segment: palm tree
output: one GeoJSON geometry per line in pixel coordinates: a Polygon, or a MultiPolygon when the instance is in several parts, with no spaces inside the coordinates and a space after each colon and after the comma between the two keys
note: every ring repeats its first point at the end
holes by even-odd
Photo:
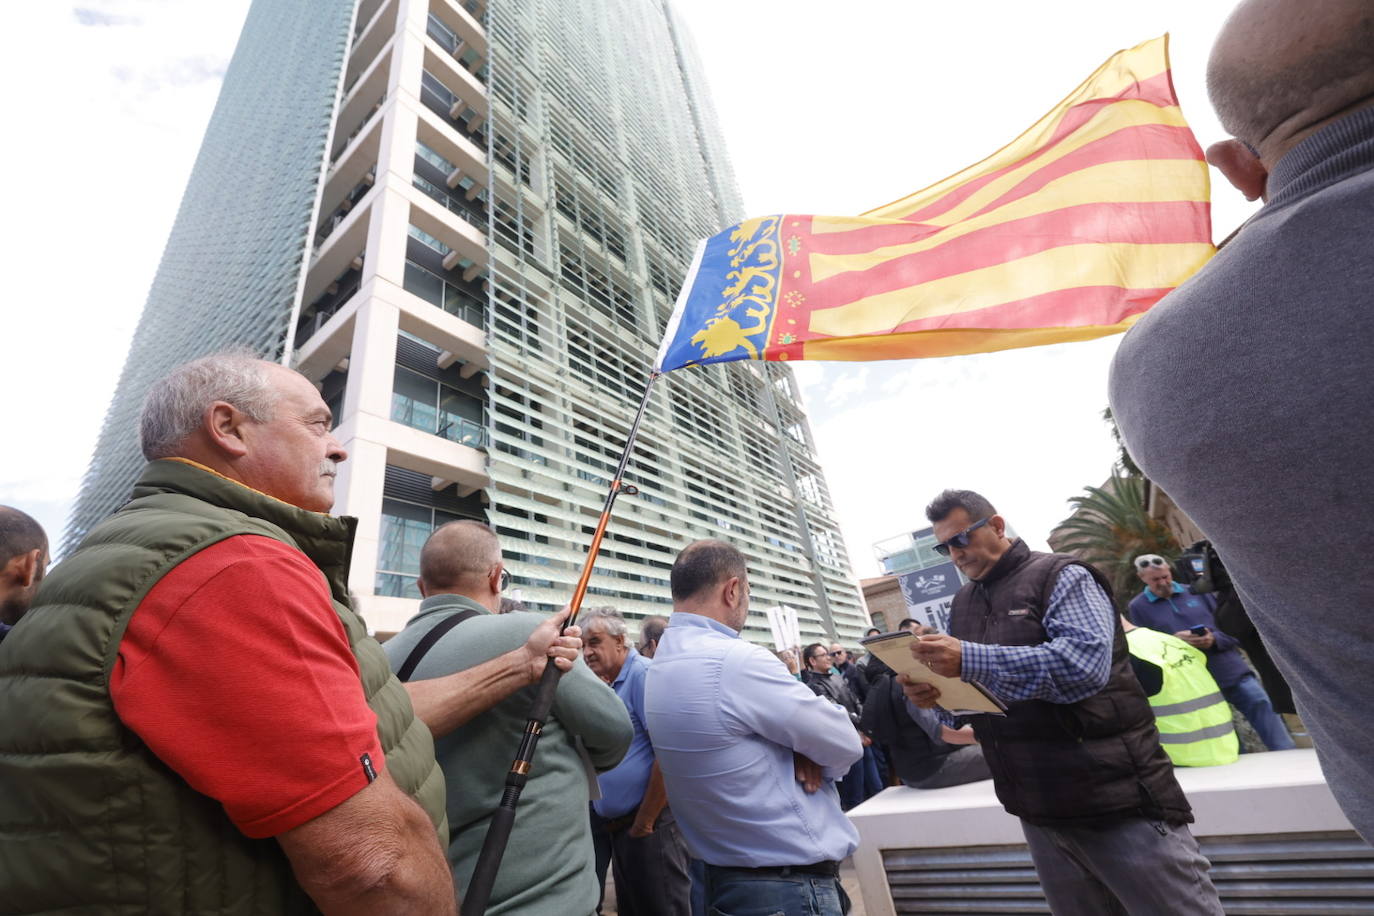
{"type": "Polygon", "coordinates": [[[1138,588],[1132,560],[1141,554],[1156,553],[1172,559],[1180,553],[1180,544],[1164,523],[1149,516],[1146,511],[1144,478],[1137,476],[1115,476],[1102,487],[1086,487],[1086,494],[1069,499],[1074,512],[1056,531],[1056,549],[1073,554],[1097,567],[1112,583],[1118,608],[1124,609],[1138,588]]]}
{"type": "Polygon", "coordinates": [[[1130,455],[1113,414],[1112,410],[1109,405],[1102,411],[1102,418],[1108,424],[1112,438],[1118,449],[1118,458],[1114,469],[1125,475],[1138,477],[1144,475],[1130,455]]]}

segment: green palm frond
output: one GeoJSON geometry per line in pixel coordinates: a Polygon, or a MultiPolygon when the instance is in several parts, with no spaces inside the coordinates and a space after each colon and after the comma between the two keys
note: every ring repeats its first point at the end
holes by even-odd
{"type": "Polygon", "coordinates": [[[1086,494],[1069,500],[1075,514],[1058,528],[1057,545],[1059,550],[1071,553],[1094,565],[1112,581],[1119,607],[1124,607],[1137,589],[1133,559],[1141,554],[1156,553],[1171,559],[1178,555],[1180,547],[1174,535],[1162,522],[1149,516],[1146,511],[1144,478],[1136,476],[1113,477],[1104,487],[1086,487],[1086,494]]]}

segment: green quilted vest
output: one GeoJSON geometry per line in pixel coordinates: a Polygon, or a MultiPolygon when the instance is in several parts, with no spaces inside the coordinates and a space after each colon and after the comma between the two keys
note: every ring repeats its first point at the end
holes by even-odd
{"type": "Polygon", "coordinates": [[[350,640],[392,778],[428,812],[447,846],[443,777],[435,762],[430,731],[415,718],[405,688],[392,676],[384,653],[349,606],[345,582],[355,520],[301,510],[185,462],[162,460],[149,463],[128,504],[92,531],[45,579],[31,611],[0,645],[0,914],[59,912],[72,916],[155,914],[274,914],[315,912],[276,841],[248,839],[235,828],[217,802],[193,789],[162,763],[116,716],[107,688],[121,638],[138,603],[171,568],[199,550],[238,534],[264,535],[301,549],[321,571],[350,640]]]}

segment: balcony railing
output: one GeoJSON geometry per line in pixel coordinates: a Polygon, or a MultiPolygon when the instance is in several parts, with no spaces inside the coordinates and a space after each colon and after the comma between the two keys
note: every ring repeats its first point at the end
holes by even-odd
{"type": "Polygon", "coordinates": [[[486,329],[486,301],[442,278],[411,261],[406,261],[403,288],[413,294],[477,327],[486,329]]]}
{"type": "Polygon", "coordinates": [[[479,145],[485,145],[485,136],[480,126],[476,130],[469,126],[470,120],[475,114],[469,103],[432,74],[423,70],[420,97],[422,104],[441,117],[458,132],[479,145]]]}
{"type": "Polygon", "coordinates": [[[488,443],[488,432],[484,426],[470,419],[459,417],[452,417],[449,422],[441,425],[436,434],[453,441],[475,449],[485,448],[488,443]]]}
{"type": "Polygon", "coordinates": [[[464,220],[485,233],[487,228],[488,218],[482,206],[463,197],[456,197],[437,185],[415,174],[413,181],[414,186],[464,220]]]}
{"type": "Polygon", "coordinates": [[[358,125],[341,144],[336,146],[336,151],[330,162],[331,167],[337,163],[339,158],[353,140],[366,129],[376,114],[383,106],[386,100],[386,94],[385,89],[358,125]]]}
{"type": "Polygon", "coordinates": [[[376,164],[374,164],[367,174],[350,190],[341,203],[326,219],[321,222],[321,228],[315,239],[316,249],[329,237],[356,204],[370,189],[375,182],[376,164]]]}
{"type": "Polygon", "coordinates": [[[392,420],[471,448],[482,449],[488,445],[488,431],[483,423],[437,408],[432,404],[393,394],[392,420]]]}
{"type": "Polygon", "coordinates": [[[466,70],[478,77],[479,81],[485,83],[487,75],[485,66],[479,53],[467,45],[445,24],[432,13],[428,15],[426,32],[466,70]]]}

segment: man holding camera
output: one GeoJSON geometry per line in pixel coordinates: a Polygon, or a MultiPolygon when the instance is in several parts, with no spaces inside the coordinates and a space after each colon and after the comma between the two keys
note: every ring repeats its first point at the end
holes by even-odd
{"type": "Polygon", "coordinates": [[[1145,588],[1128,606],[1129,616],[1134,624],[1178,637],[1206,655],[1208,669],[1227,701],[1240,710],[1269,750],[1290,750],[1295,744],[1282,720],[1274,710],[1267,692],[1238,650],[1238,640],[1216,628],[1215,600],[1211,594],[1193,595],[1173,581],[1171,568],[1165,559],[1155,554],[1138,556],[1133,563],[1145,588]]]}

